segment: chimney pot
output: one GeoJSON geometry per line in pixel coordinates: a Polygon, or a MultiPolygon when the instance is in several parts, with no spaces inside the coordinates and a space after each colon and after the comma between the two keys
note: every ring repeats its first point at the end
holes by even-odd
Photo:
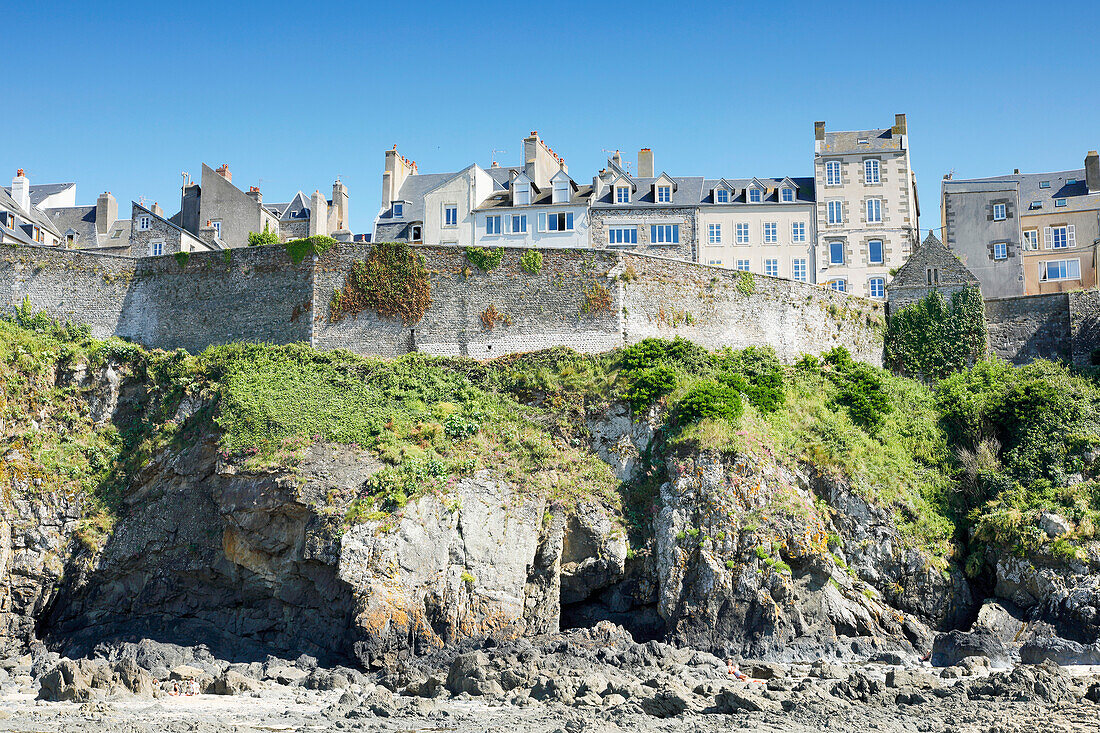
{"type": "Polygon", "coordinates": [[[217,173],[230,182],[232,181],[232,176],[227,164],[223,164],[216,169],[216,174],[217,173]]]}
{"type": "Polygon", "coordinates": [[[23,177],[24,175],[24,169],[20,168],[18,169],[17,170],[17,177],[23,177]]]}

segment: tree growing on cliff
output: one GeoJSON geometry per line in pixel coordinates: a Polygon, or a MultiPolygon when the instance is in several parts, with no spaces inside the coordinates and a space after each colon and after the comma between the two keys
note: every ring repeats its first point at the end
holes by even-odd
{"type": "Polygon", "coordinates": [[[938,380],[964,369],[985,357],[988,343],[983,301],[977,288],[970,287],[952,294],[950,304],[939,291],[932,291],[923,299],[907,306],[889,318],[885,341],[885,365],[896,373],[929,381],[938,380]]]}
{"type": "Polygon", "coordinates": [[[270,230],[268,224],[265,223],[263,231],[259,233],[255,232],[250,232],[248,236],[248,246],[262,246],[275,244],[279,244],[279,239],[278,234],[270,230]]]}

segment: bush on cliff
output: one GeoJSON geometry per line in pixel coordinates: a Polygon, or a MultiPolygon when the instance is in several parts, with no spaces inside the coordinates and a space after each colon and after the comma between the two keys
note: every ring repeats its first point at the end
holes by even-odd
{"type": "Polygon", "coordinates": [[[983,301],[978,288],[968,288],[952,294],[950,304],[939,291],[932,291],[923,299],[905,307],[889,317],[885,339],[885,365],[897,373],[926,380],[937,380],[968,367],[985,356],[988,340],[983,301]]]}

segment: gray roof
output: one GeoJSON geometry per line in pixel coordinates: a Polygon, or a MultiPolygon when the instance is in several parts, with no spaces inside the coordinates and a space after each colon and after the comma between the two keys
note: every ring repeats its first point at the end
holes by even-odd
{"type": "Polygon", "coordinates": [[[0,210],[9,211],[15,214],[23,223],[30,224],[35,224],[56,234],[61,234],[57,230],[56,225],[39,209],[32,205],[29,212],[23,210],[21,206],[10,196],[6,189],[0,189],[0,210]]]}
{"type": "Polygon", "coordinates": [[[49,209],[47,213],[64,239],[67,231],[71,230],[75,232],[74,247],[94,247],[98,245],[96,233],[96,217],[97,207],[93,205],[49,209]]]}
{"type": "MultiPolygon", "coordinates": [[[[497,192],[487,198],[476,210],[485,210],[506,207],[512,209],[512,195],[511,190],[497,192]]],[[[591,184],[579,185],[571,197],[568,205],[585,205],[592,192],[591,184]]],[[[530,206],[545,206],[552,205],[552,186],[540,191],[531,202],[530,206]]],[[[528,207],[515,207],[522,210],[528,207]]]]}
{"type": "Polygon", "coordinates": [[[1032,174],[1015,174],[973,179],[945,179],[943,183],[945,190],[955,189],[962,192],[980,187],[984,184],[1004,186],[1014,184],[1018,185],[1022,215],[1068,211],[1090,211],[1100,209],[1100,192],[1089,194],[1084,169],[1032,174]],[[1055,206],[1057,199],[1065,199],[1065,206],[1055,206]],[[1043,182],[1049,183],[1049,187],[1040,187],[1043,182]]]}
{"type": "Polygon", "coordinates": [[[901,136],[894,136],[891,128],[858,131],[846,131],[826,132],[821,154],[834,154],[887,151],[901,151],[901,136]],[[867,142],[861,144],[861,139],[867,142]]]}
{"type": "Polygon", "coordinates": [[[796,185],[795,203],[815,203],[815,182],[813,177],[782,177],[780,178],[733,179],[732,178],[718,179],[705,179],[703,186],[703,198],[699,203],[708,204],[714,204],[713,191],[722,180],[730,184],[736,189],[735,196],[731,197],[730,204],[748,204],[746,190],[757,179],[769,189],[767,194],[763,199],[765,203],[782,203],[779,199],[779,185],[788,179],[796,185]]]}
{"type": "MultiPolygon", "coordinates": [[[[47,197],[65,190],[76,185],[74,182],[65,183],[45,184],[31,185],[29,189],[31,204],[36,207],[47,197]]],[[[9,186],[4,188],[10,195],[12,187],[9,186]]]]}
{"type": "Polygon", "coordinates": [[[620,209],[632,207],[658,207],[697,206],[703,198],[703,187],[705,179],[701,177],[684,177],[668,176],[675,184],[674,189],[671,193],[671,201],[666,203],[656,203],[655,198],[655,192],[652,186],[661,176],[650,178],[630,177],[637,189],[631,194],[631,204],[613,204],[613,192],[610,187],[598,198],[593,202],[593,206],[600,207],[609,207],[620,209]]]}
{"type": "Polygon", "coordinates": [[[926,238],[894,275],[889,287],[894,290],[907,287],[928,288],[926,268],[933,265],[940,270],[937,286],[945,286],[966,284],[975,286],[979,283],[978,279],[963,263],[954,252],[947,247],[930,231],[926,238]]]}
{"type": "Polygon", "coordinates": [[[524,166],[498,166],[496,167],[491,167],[485,170],[494,181],[496,190],[509,188],[513,171],[519,173],[524,171],[524,166]]]}
{"type": "MultiPolygon", "coordinates": [[[[748,205],[746,190],[757,179],[769,189],[762,203],[779,203],[778,186],[787,178],[732,178],[708,179],[701,177],[679,177],[669,176],[676,184],[671,203],[656,203],[653,185],[661,176],[653,178],[631,178],[637,187],[630,204],[614,204],[610,188],[592,205],[603,208],[624,209],[634,206],[649,207],[688,206],[692,207],[714,203],[713,191],[722,180],[736,188],[729,205],[748,205]]],[[[813,203],[815,199],[815,186],[813,177],[789,177],[797,186],[794,203],[813,203]]]]}

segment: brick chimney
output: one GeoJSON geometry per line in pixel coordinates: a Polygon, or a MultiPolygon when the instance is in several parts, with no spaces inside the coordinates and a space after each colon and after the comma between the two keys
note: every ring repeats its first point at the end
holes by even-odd
{"type": "Polygon", "coordinates": [[[24,169],[18,169],[16,175],[12,181],[12,188],[11,195],[14,200],[24,211],[29,213],[31,209],[29,186],[29,181],[24,174],[24,169]]]}
{"type": "Polygon", "coordinates": [[[654,158],[652,150],[649,147],[640,149],[638,156],[637,174],[639,178],[650,178],[654,177],[654,158]]]}
{"type": "Polygon", "coordinates": [[[97,197],[95,226],[98,235],[106,235],[112,226],[117,221],[118,215],[118,206],[115,198],[109,191],[101,194],[97,197]]]}
{"type": "Polygon", "coordinates": [[[1096,150],[1092,150],[1086,155],[1084,163],[1087,189],[1090,194],[1096,193],[1100,193],[1100,155],[1096,150]]]}
{"type": "Polygon", "coordinates": [[[216,172],[229,182],[232,182],[232,176],[227,164],[223,164],[216,169],[216,172]]]}
{"type": "Polygon", "coordinates": [[[258,204],[262,204],[262,195],[260,191],[259,187],[254,186],[250,186],[249,190],[246,194],[251,198],[258,204]]]}

